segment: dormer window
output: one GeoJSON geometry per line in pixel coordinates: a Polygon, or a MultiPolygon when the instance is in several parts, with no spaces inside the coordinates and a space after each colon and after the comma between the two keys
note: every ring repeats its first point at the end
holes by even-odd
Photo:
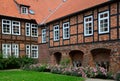
{"type": "Polygon", "coordinates": [[[24,14],[28,14],[28,7],[22,6],[21,7],[21,13],[24,14]]]}

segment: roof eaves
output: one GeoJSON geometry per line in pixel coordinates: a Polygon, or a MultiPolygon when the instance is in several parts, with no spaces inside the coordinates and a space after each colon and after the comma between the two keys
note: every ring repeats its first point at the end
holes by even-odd
{"type": "Polygon", "coordinates": [[[9,18],[17,19],[24,20],[29,20],[37,22],[36,21],[35,19],[29,19],[17,17],[12,16],[8,16],[0,14],[0,17],[9,18]]]}

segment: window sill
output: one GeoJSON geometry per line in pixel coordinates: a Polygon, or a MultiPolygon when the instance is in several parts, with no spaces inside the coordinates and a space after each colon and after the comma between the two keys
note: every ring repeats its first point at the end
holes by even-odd
{"type": "Polygon", "coordinates": [[[111,32],[108,31],[106,32],[99,32],[99,34],[102,34],[100,35],[105,34],[109,34],[111,32]]]}
{"type": "Polygon", "coordinates": [[[59,40],[54,40],[54,42],[59,42],[59,40]]]}
{"type": "Polygon", "coordinates": [[[91,34],[87,35],[83,35],[86,37],[94,36],[92,35],[94,34],[91,34]]]}
{"type": "Polygon", "coordinates": [[[63,40],[70,40],[70,38],[63,38],[63,40]]]}

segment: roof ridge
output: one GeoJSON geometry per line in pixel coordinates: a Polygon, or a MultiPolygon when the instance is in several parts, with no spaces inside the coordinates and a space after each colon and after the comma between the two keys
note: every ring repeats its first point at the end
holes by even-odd
{"type": "Polygon", "coordinates": [[[53,14],[62,6],[64,2],[62,2],[52,11],[51,12],[47,17],[46,15],[45,19],[39,24],[45,24],[45,20],[46,22],[48,18],[53,14]]]}

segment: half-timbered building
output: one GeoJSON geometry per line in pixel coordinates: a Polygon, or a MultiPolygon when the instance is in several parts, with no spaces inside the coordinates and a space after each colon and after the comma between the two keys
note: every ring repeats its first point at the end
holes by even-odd
{"type": "Polygon", "coordinates": [[[82,0],[84,1],[78,0],[43,0],[1,0],[0,3],[0,50],[3,55],[4,58],[7,58],[8,56],[13,54],[17,57],[19,57],[23,55],[27,55],[27,56],[32,58],[39,59],[40,64],[41,63],[57,64],[59,65],[62,61],[66,60],[70,60],[70,65],[77,67],[80,66],[101,66],[113,72],[117,72],[120,68],[120,1],[118,0],[82,0]]]}

